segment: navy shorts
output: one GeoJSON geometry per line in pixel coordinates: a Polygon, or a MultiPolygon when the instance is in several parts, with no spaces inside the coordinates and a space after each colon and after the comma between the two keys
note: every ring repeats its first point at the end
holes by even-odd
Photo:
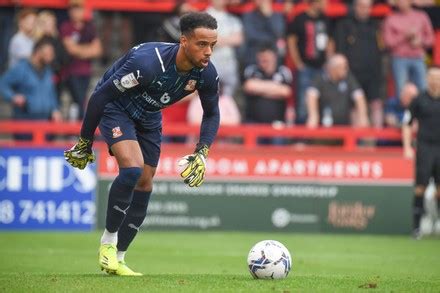
{"type": "MultiPolygon", "coordinates": [[[[127,113],[112,105],[107,105],[105,108],[104,113],[101,119],[99,126],[100,131],[110,149],[112,145],[120,141],[127,140],[136,140],[139,144],[143,155],[144,163],[153,167],[157,167],[160,155],[160,149],[162,137],[162,128],[150,129],[145,129],[130,118],[127,113]]],[[[109,151],[112,156],[113,154],[109,151]]]]}

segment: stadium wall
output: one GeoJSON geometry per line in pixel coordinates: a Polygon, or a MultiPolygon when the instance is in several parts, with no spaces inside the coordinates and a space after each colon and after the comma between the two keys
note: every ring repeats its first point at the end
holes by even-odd
{"type": "MultiPolygon", "coordinates": [[[[163,230],[167,229],[314,232],[402,234],[410,231],[412,163],[394,152],[379,152],[305,151],[263,148],[251,152],[242,148],[225,148],[217,147],[211,153],[207,178],[203,186],[197,189],[187,187],[180,180],[178,167],[176,163],[181,154],[192,151],[190,147],[164,145],[154,188],[154,194],[149,207],[149,215],[144,225],[145,229],[163,230]]],[[[71,168],[65,162],[62,154],[63,148],[16,148],[1,147],[0,152],[0,230],[90,230],[103,227],[108,188],[117,171],[116,161],[103,149],[99,153],[98,162],[82,171],[71,168]]]]}
{"type": "MultiPolygon", "coordinates": [[[[253,231],[323,232],[400,234],[409,233],[410,229],[412,189],[412,162],[402,158],[400,153],[321,151],[280,150],[268,148],[250,152],[243,149],[226,149],[212,151],[208,162],[209,170],[205,183],[198,189],[190,188],[181,182],[177,162],[182,153],[191,152],[190,147],[186,150],[181,147],[166,146],[163,151],[149,208],[149,215],[143,226],[148,229],[230,230],[253,231]]],[[[103,227],[108,188],[117,171],[115,160],[105,152],[101,152],[99,165],[98,226],[103,227]]]]}

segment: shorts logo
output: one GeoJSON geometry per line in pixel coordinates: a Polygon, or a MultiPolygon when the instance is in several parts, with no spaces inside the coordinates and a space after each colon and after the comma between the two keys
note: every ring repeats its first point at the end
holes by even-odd
{"type": "Polygon", "coordinates": [[[189,91],[194,91],[195,89],[195,88],[197,81],[195,80],[191,80],[193,79],[189,80],[184,89],[184,90],[189,91]]]}
{"type": "Polygon", "coordinates": [[[139,83],[136,78],[133,72],[122,77],[120,82],[123,87],[127,89],[134,87],[139,84],[139,83]]]}
{"type": "Polygon", "coordinates": [[[121,131],[119,126],[112,129],[113,136],[112,134],[113,139],[114,138],[117,138],[123,135],[122,131],[121,131]]]}

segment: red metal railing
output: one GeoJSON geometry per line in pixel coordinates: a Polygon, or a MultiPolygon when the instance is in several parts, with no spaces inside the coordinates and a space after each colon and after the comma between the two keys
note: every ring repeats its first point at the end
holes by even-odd
{"type": "MultiPolygon", "coordinates": [[[[248,149],[252,149],[257,146],[259,137],[267,137],[272,138],[276,137],[300,139],[339,140],[343,143],[337,148],[344,151],[354,151],[361,148],[358,143],[359,139],[376,140],[388,140],[393,141],[400,140],[401,136],[400,131],[396,129],[359,128],[343,127],[339,127],[311,129],[301,126],[279,128],[275,128],[269,125],[244,125],[240,126],[223,126],[219,128],[218,138],[234,138],[233,143],[248,149]]],[[[0,135],[27,134],[32,134],[32,141],[26,143],[35,146],[45,146],[54,143],[47,141],[46,136],[49,134],[78,136],[80,129],[80,123],[64,122],[60,123],[27,121],[12,121],[0,121],[0,135]]],[[[191,126],[183,124],[164,124],[163,135],[174,136],[198,136],[200,129],[198,126],[191,126]]],[[[12,140],[9,136],[0,140],[0,145],[19,145],[20,143],[12,140]]]]}

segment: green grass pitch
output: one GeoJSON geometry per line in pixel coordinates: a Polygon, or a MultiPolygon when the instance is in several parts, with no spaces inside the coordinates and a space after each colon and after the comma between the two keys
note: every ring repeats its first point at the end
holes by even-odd
{"type": "Polygon", "coordinates": [[[0,233],[0,292],[273,292],[346,292],[372,290],[376,292],[440,292],[440,238],[430,238],[416,241],[404,236],[371,236],[270,233],[209,232],[141,232],[127,254],[126,261],[134,269],[143,273],[144,277],[122,277],[108,276],[98,270],[97,251],[100,233],[55,233],[0,233]],[[246,261],[247,254],[252,245],[263,239],[274,239],[282,242],[289,248],[293,259],[293,268],[290,275],[284,280],[253,280],[247,270],[246,261]]]}

